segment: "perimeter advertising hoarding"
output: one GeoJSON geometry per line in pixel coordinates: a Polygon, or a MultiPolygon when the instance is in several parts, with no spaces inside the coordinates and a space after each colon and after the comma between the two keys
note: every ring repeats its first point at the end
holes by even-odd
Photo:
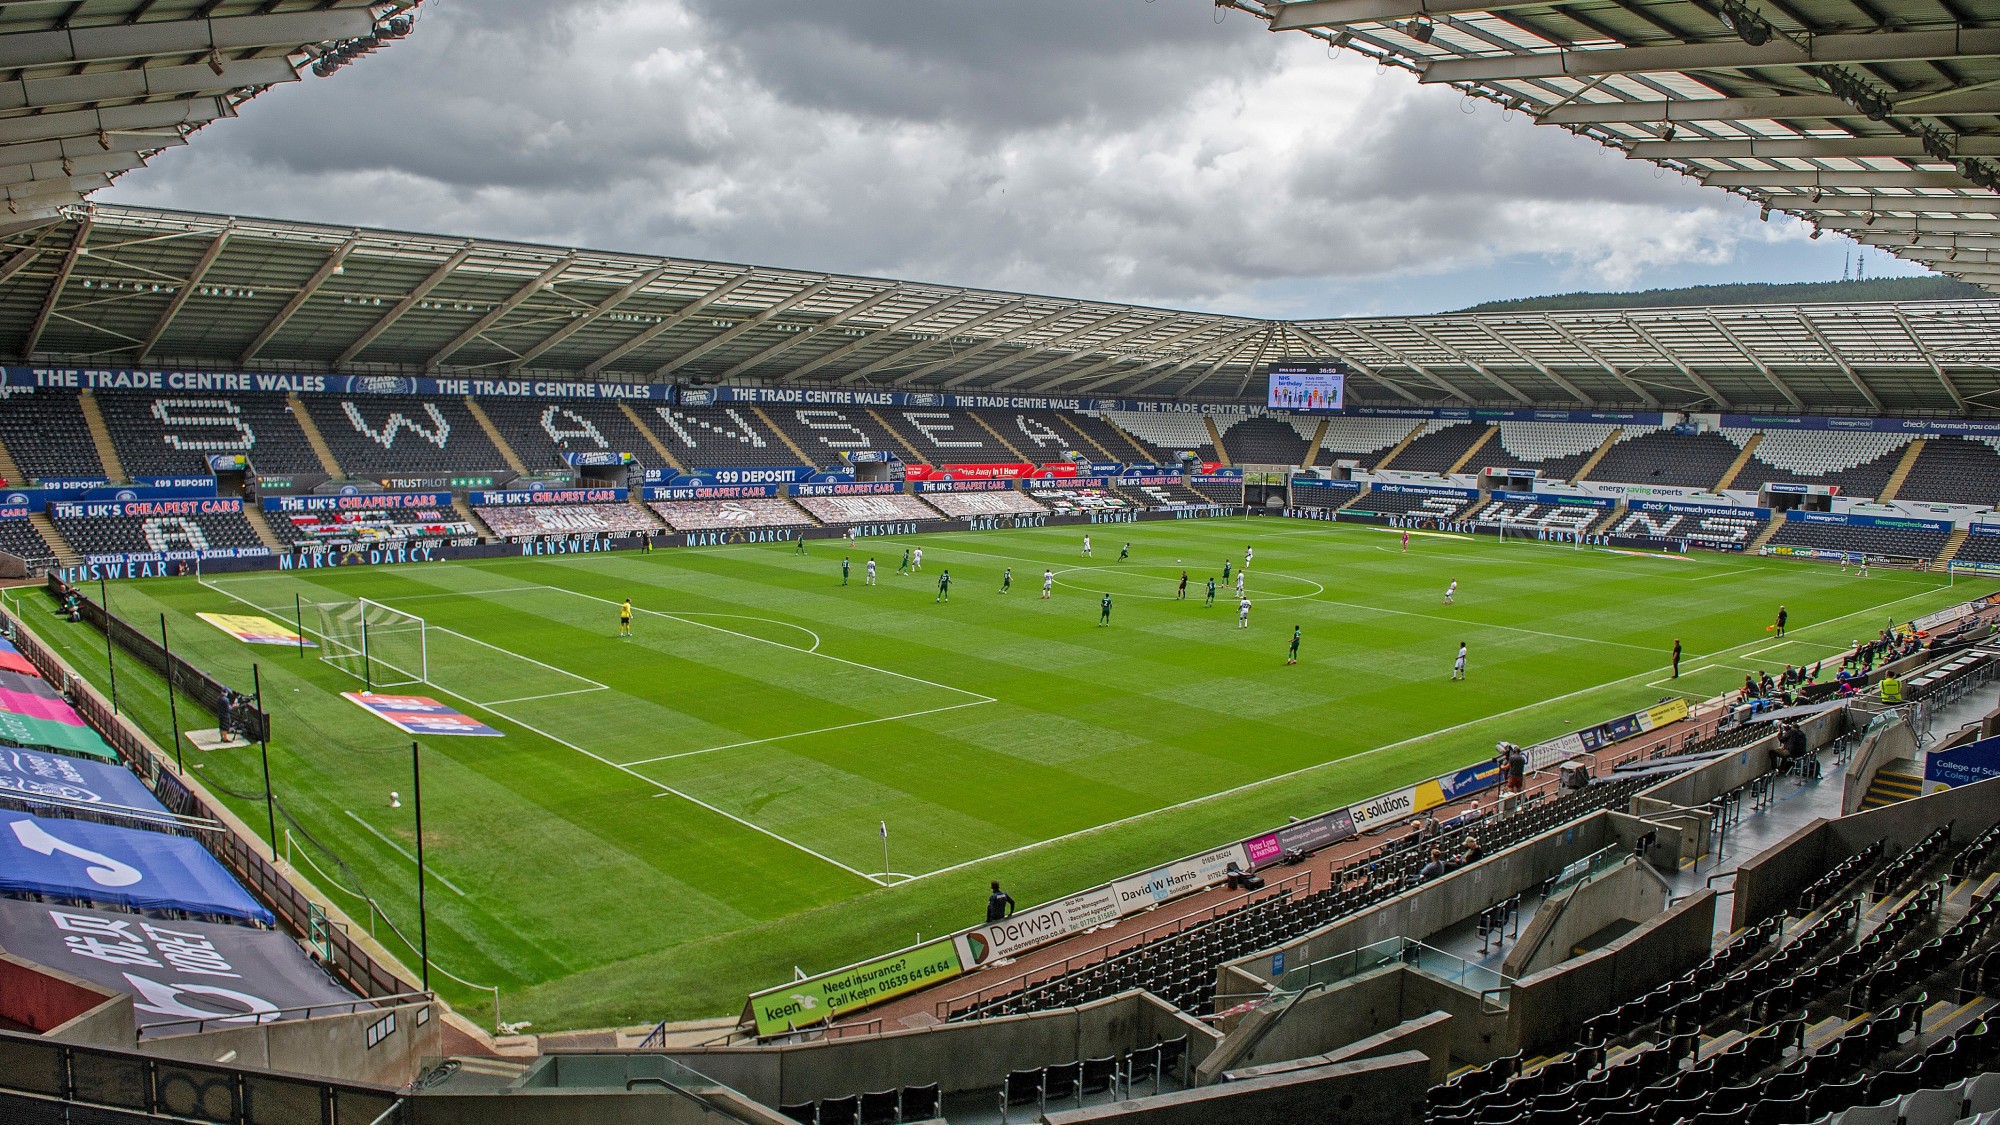
{"type": "Polygon", "coordinates": [[[187,372],[160,370],[0,367],[0,385],[15,388],[39,388],[215,393],[230,394],[259,392],[312,394],[453,396],[460,397],[672,402],[674,385],[535,380],[247,373],[187,372]]]}
{"type": "Polygon", "coordinates": [[[242,500],[234,498],[212,498],[181,500],[138,500],[122,502],[56,502],[49,505],[50,516],[60,519],[129,516],[139,518],[185,517],[194,515],[238,513],[242,511],[242,500]]]}
{"type": "Polygon", "coordinates": [[[643,490],[643,498],[647,500],[673,501],[766,498],[776,497],[782,494],[782,485],[768,484],[762,485],[667,486],[646,486],[643,490]]]}
{"type": "Polygon", "coordinates": [[[1356,830],[1363,833],[1387,823],[1416,814],[1446,803],[1439,780],[1433,779],[1380,796],[1362,804],[1352,806],[1350,810],[1356,830]]]}
{"type": "Polygon", "coordinates": [[[954,938],[960,964],[968,971],[1010,956],[1019,951],[1038,946],[1115,921],[1121,917],[1117,897],[1110,886],[1099,886],[964,932],[954,938]]]}
{"type": "Polygon", "coordinates": [[[866,1007],[962,974],[963,970],[954,941],[948,938],[749,996],[749,1008],[760,1036],[777,1035],[832,1019],[848,1011],[866,1007]]]}
{"type": "Polygon", "coordinates": [[[1932,751],[1927,756],[1924,772],[1924,792],[1930,793],[1949,788],[1977,783],[2000,775],[2000,737],[1989,737],[1946,751],[1932,751]]]}
{"type": "Polygon", "coordinates": [[[611,488],[585,488],[493,491],[473,491],[468,493],[468,503],[473,506],[513,506],[621,503],[626,501],[628,493],[624,487],[611,488]]]}
{"type": "Polygon", "coordinates": [[[263,510],[281,512],[362,511],[370,511],[400,508],[448,508],[452,506],[452,495],[447,492],[419,492],[415,493],[361,493],[330,495],[297,495],[266,497],[262,502],[263,510]]]}
{"type": "Polygon", "coordinates": [[[1180,860],[1113,882],[1110,888],[1115,896],[1120,914],[1128,914],[1212,885],[1223,880],[1229,866],[1233,864],[1243,870],[1249,870],[1248,854],[1239,841],[1199,855],[1180,860]]]}

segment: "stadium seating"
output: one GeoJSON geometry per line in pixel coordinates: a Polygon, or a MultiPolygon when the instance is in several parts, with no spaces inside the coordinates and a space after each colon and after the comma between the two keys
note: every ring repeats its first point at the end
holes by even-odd
{"type": "Polygon", "coordinates": [[[1606,514],[1605,510],[1581,505],[1489,500],[1474,507],[1469,518],[1475,523],[1489,527],[1509,526],[1537,530],[1545,529],[1569,532],[1583,532],[1606,514]]]}
{"type": "Polygon", "coordinates": [[[168,517],[100,516],[54,520],[56,526],[72,546],[84,556],[236,548],[260,548],[262,544],[242,513],[202,513],[168,517]]]}
{"type": "Polygon", "coordinates": [[[1150,442],[1137,433],[1127,430],[1113,420],[1109,412],[1099,413],[1065,413],[1059,416],[1091,437],[1113,455],[1113,460],[1144,463],[1168,464],[1178,461],[1183,448],[1170,449],[1150,442]]]}
{"type": "Polygon", "coordinates": [[[284,396],[275,394],[173,395],[106,392],[97,395],[108,432],[126,473],[132,476],[202,476],[210,473],[206,457],[211,454],[244,454],[261,476],[324,472],[284,396]]]}
{"type": "Polygon", "coordinates": [[[0,396],[0,445],[4,445],[23,474],[31,481],[45,479],[105,479],[106,472],[93,442],[74,391],[40,388],[32,390],[10,389],[0,396]]]}
{"type": "Polygon", "coordinates": [[[844,455],[864,451],[889,453],[900,459],[908,458],[909,450],[895,434],[875,421],[867,409],[855,407],[786,406],[764,406],[764,414],[811,458],[816,468],[841,465],[844,455]]]}
{"type": "Polygon", "coordinates": [[[1329,482],[1302,477],[1294,480],[1291,486],[1291,501],[1295,506],[1317,508],[1338,508],[1357,498],[1359,492],[1353,488],[1336,488],[1329,482]]]}
{"type": "Polygon", "coordinates": [[[1461,518],[1472,501],[1466,498],[1398,492],[1390,492],[1374,489],[1360,496],[1346,510],[1358,513],[1369,513],[1386,516],[1412,515],[1434,520],[1452,520],[1461,518]]]}
{"type": "MultiPolygon", "coordinates": [[[[1219,503],[1208,495],[1183,482],[1175,481],[1164,484],[1145,484],[1127,483],[1120,486],[1122,491],[1135,500],[1157,508],[1181,506],[1203,506],[1219,503]]],[[[1241,503],[1240,497],[1232,503],[1241,503]]]]}
{"type": "Polygon", "coordinates": [[[1212,480],[1188,483],[1187,488],[1197,496],[1203,498],[1206,502],[1229,506],[1241,506],[1245,504],[1244,486],[1240,481],[1212,480]]]}
{"type": "Polygon", "coordinates": [[[1708,489],[1713,488],[1740,454],[1740,446],[1715,433],[1685,434],[1671,431],[1628,428],[1590,472],[1589,480],[1708,489]]]}
{"type": "Polygon", "coordinates": [[[1046,515],[1047,509],[1023,492],[1011,490],[976,492],[934,492],[921,494],[923,500],[948,517],[963,517],[1009,515],[1046,515]]]}
{"type": "Polygon", "coordinates": [[[769,467],[796,466],[801,459],[746,406],[710,407],[669,407],[651,404],[636,408],[650,429],[686,468],[769,467]]]}
{"type": "Polygon", "coordinates": [[[1317,427],[1317,420],[1305,417],[1260,416],[1238,418],[1226,425],[1217,419],[1232,463],[1287,466],[1302,465],[1309,446],[1309,440],[1317,427]],[[1308,426],[1302,434],[1296,422],[1308,426]]]}
{"type": "Polygon", "coordinates": [[[1149,449],[1157,453],[1151,460],[1162,463],[1178,460],[1180,453],[1187,451],[1195,452],[1205,461],[1218,460],[1204,415],[1177,413],[1143,413],[1124,411],[1105,411],[1102,417],[1136,437],[1149,449]]]}
{"type": "Polygon", "coordinates": [[[1619,427],[1608,423],[1498,422],[1498,432],[1494,440],[1482,449],[1479,460],[1486,465],[1531,468],[1539,471],[1543,479],[1565,481],[1570,480],[1607,437],[1619,427]]]}
{"type": "Polygon", "coordinates": [[[1029,482],[1028,495],[1057,515],[1072,515],[1098,511],[1120,511],[1144,507],[1117,490],[1108,488],[1079,488],[1029,482]]]}
{"type": "Polygon", "coordinates": [[[0,519],[0,551],[18,556],[27,562],[31,568],[44,567],[54,560],[52,555],[32,524],[26,519],[0,519]]]}
{"type": "Polygon", "coordinates": [[[357,396],[310,395],[300,397],[316,427],[342,469],[352,477],[440,478],[473,474],[507,476],[505,461],[460,399],[438,396],[361,395],[357,396]]]}
{"type": "Polygon", "coordinates": [[[782,497],[725,500],[655,501],[648,505],[671,529],[679,531],[812,526],[813,518],[790,500],[782,497]]]}
{"type": "MultiPolygon", "coordinates": [[[[616,403],[572,400],[549,402],[530,399],[500,398],[481,400],[481,407],[513,450],[531,471],[562,465],[561,453],[632,453],[641,465],[659,460],[650,445],[616,403]]],[[[638,403],[635,408],[643,411],[649,404],[638,403]]]]}
{"type": "Polygon", "coordinates": [[[1862,526],[1818,524],[1786,520],[1768,544],[1861,553],[1874,557],[1927,561],[1936,557],[1949,538],[1949,533],[1862,526]]]}
{"type": "Polygon", "coordinates": [[[480,534],[475,526],[462,520],[450,509],[400,507],[370,510],[282,514],[268,513],[265,521],[286,545],[444,537],[473,536],[480,534]]]}
{"type": "Polygon", "coordinates": [[[1342,460],[1351,460],[1366,468],[1373,468],[1387,451],[1400,442],[1415,426],[1410,419],[1338,416],[1329,418],[1315,464],[1330,465],[1342,460]]]}
{"type": "Polygon", "coordinates": [[[1070,451],[1082,454],[1087,460],[1100,461],[1108,456],[1115,461],[1145,461],[1150,459],[1120,433],[1095,417],[1054,411],[1010,411],[1003,413],[989,413],[988,420],[1014,448],[1033,463],[1042,464],[1062,460],[1070,451]],[[1092,445],[1092,440],[1106,448],[1101,451],[1092,445]]]}
{"type": "MultiPolygon", "coordinates": [[[[1755,490],[1769,483],[1813,484],[1838,486],[1845,495],[1871,498],[1879,496],[1899,463],[1909,435],[1866,432],[1809,430],[1774,430],[1766,432],[1732,485],[1732,489],[1755,490]]],[[[1724,428],[1718,432],[1741,447],[1757,431],[1748,429],[1724,428]]]]}
{"type": "Polygon", "coordinates": [[[1444,474],[1467,452],[1486,430],[1485,425],[1463,422],[1435,422],[1426,423],[1419,435],[1388,464],[1389,469],[1406,472],[1444,474]]]}
{"type": "Polygon", "coordinates": [[[1608,532],[1613,536],[1681,541],[1717,549],[1744,549],[1754,540],[1764,522],[1750,516],[1704,515],[1662,512],[1643,512],[1633,511],[1621,518],[1608,532]]]}
{"type": "Polygon", "coordinates": [[[893,494],[801,497],[796,502],[822,524],[832,526],[885,522],[927,521],[943,518],[937,510],[928,506],[915,496],[893,494]]]}
{"type": "Polygon", "coordinates": [[[2000,453],[1995,439],[1949,436],[1929,439],[1897,493],[1897,499],[1973,505],[1990,507],[2000,503],[2000,453]]]}
{"type": "Polygon", "coordinates": [[[1954,556],[1954,561],[1993,563],[2000,564],[2000,535],[1979,535],[1975,534],[1968,537],[1954,556]]]}
{"type": "Polygon", "coordinates": [[[660,530],[656,523],[627,503],[570,505],[527,505],[506,507],[486,506],[475,508],[475,512],[496,535],[504,537],[647,534],[660,530]]]}
{"type": "MultiPolygon", "coordinates": [[[[1008,416],[993,412],[984,413],[976,418],[970,410],[922,409],[899,409],[879,410],[882,417],[918,456],[920,463],[943,465],[958,463],[1011,463],[1019,460],[1013,451],[995,439],[980,419],[1001,433],[1008,416]]],[[[899,456],[907,456],[900,444],[895,449],[899,456]]],[[[1053,460],[1061,455],[1058,451],[1046,459],[1053,460]]]]}

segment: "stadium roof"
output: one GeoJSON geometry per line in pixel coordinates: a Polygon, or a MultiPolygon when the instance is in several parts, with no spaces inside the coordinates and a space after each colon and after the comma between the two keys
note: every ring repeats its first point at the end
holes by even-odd
{"type": "Polygon", "coordinates": [[[2000,289],[2000,5],[1987,0],[1573,0],[1217,0],[1268,21],[1273,30],[1296,30],[1415,74],[1421,83],[1446,85],[1755,201],[1989,289],[2000,289]]]}
{"type": "Polygon", "coordinates": [[[70,207],[57,223],[0,237],[0,355],[60,366],[550,377],[652,382],[691,381],[1215,400],[1261,397],[1255,382],[1270,360],[1326,357],[1351,365],[1351,397],[1365,405],[1431,404],[1878,414],[2000,413],[2000,302],[1966,301],[1527,311],[1281,321],[676,258],[101,205],[70,207]]]}
{"type": "Polygon", "coordinates": [[[234,116],[240,105],[272,86],[296,81],[309,65],[328,73],[387,39],[409,32],[410,20],[395,14],[415,5],[409,0],[0,0],[0,203],[0,231],[40,223],[164,149],[185,144],[192,133],[214,120],[234,116]]]}

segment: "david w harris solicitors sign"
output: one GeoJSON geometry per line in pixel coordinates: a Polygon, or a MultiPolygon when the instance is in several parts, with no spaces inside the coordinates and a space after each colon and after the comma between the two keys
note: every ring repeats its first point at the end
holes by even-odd
{"type": "Polygon", "coordinates": [[[193,500],[150,500],[119,502],[58,502],[49,505],[51,516],[60,519],[127,516],[140,518],[185,517],[207,514],[241,513],[243,503],[239,498],[193,500]]]}

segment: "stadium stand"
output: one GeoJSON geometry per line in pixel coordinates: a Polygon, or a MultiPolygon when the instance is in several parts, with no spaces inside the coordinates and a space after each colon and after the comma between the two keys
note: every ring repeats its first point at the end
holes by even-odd
{"type": "Polygon", "coordinates": [[[86,556],[195,550],[259,548],[263,545],[244,516],[239,513],[203,513],[168,517],[96,516],[80,518],[58,518],[53,520],[64,537],[80,553],[86,556]]]}
{"type": "Polygon", "coordinates": [[[1293,481],[1290,490],[1291,501],[1296,506],[1304,508],[1338,508],[1356,499],[1360,494],[1357,489],[1350,487],[1335,487],[1332,482],[1300,477],[1293,481]]]}
{"type": "Polygon", "coordinates": [[[679,531],[812,526],[815,522],[810,515],[787,498],[775,497],[724,500],[654,501],[648,505],[671,529],[679,531]]]}
{"type": "Polygon", "coordinates": [[[1362,495],[1348,507],[1348,511],[1388,516],[1412,515],[1434,520],[1449,520],[1462,518],[1472,500],[1458,497],[1384,491],[1373,489],[1362,495]]]}
{"type": "Polygon", "coordinates": [[[1188,484],[1187,488],[1207,502],[1229,506],[1240,506],[1245,504],[1245,496],[1244,485],[1240,481],[1229,481],[1213,479],[1188,484]]]}
{"type": "MultiPolygon", "coordinates": [[[[1805,430],[1767,430],[1742,471],[1732,483],[1732,489],[1753,490],[1772,483],[1838,486],[1845,495],[1871,498],[1879,496],[1897,466],[1910,436],[1867,432],[1805,430]]],[[[1719,432],[1741,447],[1758,431],[1726,427],[1719,432]]]]}
{"type": "Polygon", "coordinates": [[[649,443],[617,404],[571,400],[553,403],[519,398],[481,399],[482,408],[529,470],[559,466],[562,453],[632,453],[640,464],[658,460],[649,443]]]}
{"type": "MultiPolygon", "coordinates": [[[[1168,483],[1158,484],[1128,483],[1121,485],[1121,490],[1134,499],[1153,507],[1162,508],[1195,505],[1205,506],[1221,502],[1184,482],[1176,480],[1168,483]]],[[[1241,504],[1240,495],[1234,503],[1241,504]]]]}
{"type": "Polygon", "coordinates": [[[1611,433],[1620,428],[1614,425],[1595,423],[1521,422],[1498,422],[1498,432],[1493,442],[1483,449],[1479,459],[1485,464],[1536,469],[1544,480],[1569,481],[1611,433]]]}
{"type": "Polygon", "coordinates": [[[1035,515],[1046,514],[1048,510],[1025,493],[1012,490],[997,490],[978,492],[933,492],[921,494],[924,501],[934,507],[947,518],[1004,515],[1035,515]]]}
{"type": "Polygon", "coordinates": [[[203,395],[162,395],[104,391],[97,396],[106,427],[125,471],[132,476],[208,476],[208,454],[243,454],[260,474],[319,473],[322,469],[284,396],[271,394],[203,395]]]}
{"type": "Polygon", "coordinates": [[[884,522],[929,521],[944,518],[937,510],[928,506],[914,495],[893,494],[799,497],[796,502],[822,524],[832,526],[884,522]]]}
{"type": "Polygon", "coordinates": [[[1590,480],[1709,489],[1717,484],[1742,451],[1738,445],[1715,433],[1685,434],[1664,430],[1635,430],[1628,428],[1589,472],[1590,480]]]}
{"type": "Polygon", "coordinates": [[[1327,425],[1315,464],[1330,465],[1342,460],[1351,460],[1366,468],[1373,468],[1387,451],[1397,445],[1416,426],[1409,419],[1337,416],[1327,419],[1327,425]]]}
{"type": "Polygon", "coordinates": [[[775,467],[796,466],[800,457],[762,423],[753,409],[746,406],[714,407],[672,407],[649,405],[635,408],[658,439],[686,468],[775,467]]]}
{"type": "Polygon", "coordinates": [[[1288,466],[1303,464],[1310,440],[1318,425],[1317,418],[1261,416],[1257,417],[1239,417],[1227,424],[1218,418],[1217,423],[1233,463],[1288,466]],[[1301,434],[1300,423],[1307,427],[1301,434]]]}
{"type": "Polygon", "coordinates": [[[1011,411],[989,414],[988,420],[1005,439],[1026,458],[1037,464],[1059,461],[1071,452],[1082,454],[1088,460],[1151,460],[1112,428],[1091,416],[1050,411],[1011,411]],[[1085,424],[1095,429],[1079,429],[1085,424]]]}
{"type": "Polygon", "coordinates": [[[1989,508],[2000,501],[2000,439],[1947,436],[1928,439],[1897,493],[1897,499],[1973,505],[1989,508]]]}
{"type": "MultiPolygon", "coordinates": [[[[936,465],[960,463],[1004,463],[1017,461],[1014,451],[1001,444],[970,410],[939,410],[885,409],[879,412],[884,420],[903,441],[895,449],[901,456],[905,444],[918,454],[921,462],[936,465]]],[[[998,430],[1008,416],[995,413],[985,417],[998,430]]]]}
{"type": "Polygon", "coordinates": [[[302,395],[301,400],[342,470],[355,477],[396,476],[434,478],[479,474],[512,476],[506,470],[506,462],[460,400],[447,397],[302,395]]]}
{"type": "Polygon", "coordinates": [[[1143,506],[1116,490],[1108,488],[1083,488],[1046,486],[1031,481],[1027,494],[1057,515],[1069,515],[1100,511],[1126,510],[1143,506]]]}
{"type": "Polygon", "coordinates": [[[1607,532],[1613,536],[1681,541],[1714,549],[1743,549],[1751,543],[1764,523],[1752,516],[1700,515],[1681,513],[1632,511],[1620,518],[1607,532]]]}
{"type": "Polygon", "coordinates": [[[1872,557],[1929,561],[1941,551],[1949,537],[1949,532],[1932,532],[1894,528],[1807,523],[1787,519],[1769,541],[1769,545],[1799,547],[1867,554],[1872,557]]]}
{"type": "Polygon", "coordinates": [[[266,522],[281,541],[288,545],[379,540],[476,536],[479,530],[448,509],[426,509],[403,507],[371,510],[300,513],[267,513],[266,522]]]}
{"type": "Polygon", "coordinates": [[[27,562],[31,569],[46,566],[53,562],[53,556],[32,524],[27,519],[0,519],[0,551],[15,555],[27,562]]]}
{"type": "Polygon", "coordinates": [[[29,390],[14,388],[0,396],[0,440],[28,480],[57,479],[105,479],[107,474],[90,435],[75,391],[40,388],[29,390]]]}
{"type": "Polygon", "coordinates": [[[763,408],[765,415],[820,467],[840,464],[844,455],[862,451],[891,453],[901,460],[910,454],[902,440],[875,420],[866,409],[851,407],[836,408],[786,405],[763,408]]]}
{"type": "Polygon", "coordinates": [[[1203,460],[1214,461],[1217,457],[1204,415],[1180,413],[1155,414],[1124,411],[1104,411],[1103,417],[1119,428],[1133,435],[1150,451],[1155,453],[1153,460],[1157,463],[1175,461],[1183,451],[1195,451],[1203,460]]]}
{"type": "Polygon", "coordinates": [[[1975,534],[1968,537],[1956,554],[1953,561],[1988,563],[2000,564],[2000,535],[1979,535],[1975,534]]]}
{"type": "Polygon", "coordinates": [[[1389,462],[1388,469],[1407,472],[1443,474],[1448,472],[1485,433],[1487,427],[1481,424],[1460,422],[1432,422],[1426,424],[1419,435],[1389,462]]]}
{"type": "Polygon", "coordinates": [[[1576,505],[1494,500],[1475,505],[1469,516],[1473,523],[1488,527],[1520,527],[1529,529],[1574,532],[1586,531],[1605,514],[1605,509],[1576,505]]]}
{"type": "Polygon", "coordinates": [[[489,506],[474,507],[474,511],[496,535],[504,537],[647,534],[659,530],[658,526],[630,504],[608,504],[489,506]]]}
{"type": "Polygon", "coordinates": [[[1054,418],[1066,425],[1071,425],[1109,452],[1113,460],[1163,464],[1176,462],[1182,449],[1170,449],[1151,443],[1138,434],[1123,428],[1113,420],[1109,412],[1095,413],[1087,412],[1054,414],[1050,412],[1044,416],[1054,418]]]}

